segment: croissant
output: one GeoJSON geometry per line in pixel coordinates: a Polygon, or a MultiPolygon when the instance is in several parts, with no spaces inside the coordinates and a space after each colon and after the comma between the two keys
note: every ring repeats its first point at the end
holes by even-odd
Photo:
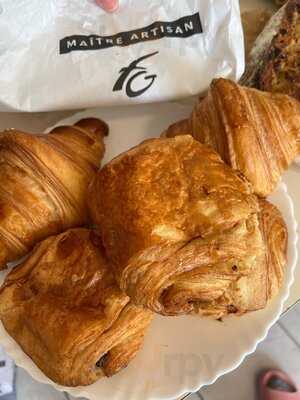
{"type": "Polygon", "coordinates": [[[94,176],[104,152],[103,136],[107,134],[108,129],[105,123],[96,119],[85,119],[72,126],[63,126],[55,128],[48,135],[34,135],[14,130],[8,130],[0,133],[0,211],[1,215],[0,224],[0,269],[4,268],[7,262],[15,260],[27,254],[37,242],[50,235],[59,233],[68,228],[83,225],[87,220],[87,213],[85,199],[87,187],[94,176]]]}
{"type": "Polygon", "coordinates": [[[193,313],[218,317],[233,313],[240,313],[265,307],[268,298],[276,294],[275,288],[280,286],[286,258],[286,228],[278,211],[267,203],[261,203],[252,192],[252,187],[242,175],[225,164],[217,153],[186,135],[171,139],[165,138],[149,140],[117,157],[101,169],[90,187],[89,204],[92,219],[99,228],[107,254],[113,264],[115,276],[122,290],[126,292],[134,303],[148,308],[163,315],[176,315],[193,313]],[[267,279],[273,289],[267,294],[267,279]],[[270,248],[273,253],[267,260],[270,248]],[[269,217],[263,217],[268,211],[269,217]]]}
{"type": "Polygon", "coordinates": [[[13,270],[7,277],[0,291],[0,316],[5,328],[46,375],[59,384],[71,386],[86,385],[91,384],[103,376],[112,376],[127,365],[135,355],[142,344],[145,331],[152,317],[152,313],[134,306],[126,295],[120,291],[114,279],[102,248],[100,236],[97,232],[81,228],[76,228],[48,238],[36,246],[27,260],[13,270]]]}
{"type": "Polygon", "coordinates": [[[256,194],[265,197],[274,190],[284,171],[299,153],[300,125],[300,102],[286,95],[268,93],[240,86],[232,81],[223,79],[217,79],[212,82],[207,96],[196,105],[190,118],[170,126],[165,135],[171,137],[181,134],[192,134],[195,139],[211,147],[219,153],[224,161],[233,168],[241,171],[252,184],[256,194]]]}

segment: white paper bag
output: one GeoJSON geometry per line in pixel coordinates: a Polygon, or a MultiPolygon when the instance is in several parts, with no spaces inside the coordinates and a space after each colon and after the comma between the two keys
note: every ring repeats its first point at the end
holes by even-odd
{"type": "Polygon", "coordinates": [[[238,0],[121,0],[119,10],[113,14],[107,14],[91,0],[0,0],[0,111],[42,111],[168,100],[204,92],[214,77],[220,76],[238,79],[244,70],[244,47],[238,0]]]}

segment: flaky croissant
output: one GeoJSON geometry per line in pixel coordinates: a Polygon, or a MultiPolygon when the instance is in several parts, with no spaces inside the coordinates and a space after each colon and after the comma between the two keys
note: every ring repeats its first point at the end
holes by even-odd
{"type": "Polygon", "coordinates": [[[0,269],[5,267],[6,263],[27,254],[36,243],[47,236],[58,233],[70,227],[79,226],[87,222],[87,213],[85,204],[87,187],[94,176],[104,152],[103,136],[109,132],[106,123],[96,119],[85,119],[72,126],[63,126],[55,128],[52,132],[46,135],[34,135],[14,130],[8,130],[0,133],[0,250],[0,269]]]}
{"type": "Polygon", "coordinates": [[[94,231],[78,228],[50,237],[37,245],[27,260],[12,271],[7,277],[0,291],[0,317],[6,329],[45,374],[54,381],[64,385],[74,386],[91,384],[102,376],[111,376],[128,365],[142,344],[145,331],[152,317],[152,313],[137,307],[130,303],[130,299],[121,291],[116,284],[104,254],[99,235],[94,231]]]}
{"type": "Polygon", "coordinates": [[[267,295],[267,279],[275,290],[277,277],[279,287],[282,279],[280,271],[284,269],[285,259],[286,228],[280,214],[271,207],[268,218],[261,217],[261,209],[265,213],[247,180],[242,175],[228,167],[214,151],[196,141],[190,136],[179,136],[172,139],[155,139],[147,141],[114,159],[100,170],[90,189],[89,203],[92,219],[99,227],[107,253],[114,265],[114,273],[121,287],[131,298],[133,302],[164,315],[175,315],[193,313],[218,317],[231,313],[240,313],[263,308],[271,295],[267,295]],[[271,267],[267,267],[268,242],[272,243],[273,258],[268,259],[271,267]],[[273,224],[272,230],[267,227],[276,218],[279,222],[273,224]]]}
{"type": "Polygon", "coordinates": [[[207,96],[196,105],[190,118],[170,126],[165,135],[171,137],[182,134],[191,134],[197,140],[211,147],[219,153],[224,161],[233,168],[240,170],[253,185],[255,193],[263,197],[268,195],[274,190],[284,171],[300,152],[300,102],[286,95],[268,93],[240,86],[232,81],[223,79],[216,79],[212,83],[207,96]]]}

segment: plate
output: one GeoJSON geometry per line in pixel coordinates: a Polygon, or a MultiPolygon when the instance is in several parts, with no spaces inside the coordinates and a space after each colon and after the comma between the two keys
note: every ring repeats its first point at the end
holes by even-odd
{"type": "MultiPolygon", "coordinates": [[[[241,317],[231,316],[220,322],[194,316],[176,317],[166,317],[156,316],[146,336],[144,346],[134,361],[124,370],[110,379],[105,378],[88,387],[68,388],[54,384],[43,374],[0,325],[0,342],[17,364],[25,369],[38,381],[52,384],[56,389],[66,391],[75,396],[81,396],[93,400],[108,398],[115,400],[145,400],[174,399],[188,392],[197,390],[204,385],[211,384],[220,376],[236,368],[246,356],[254,351],[256,347],[266,336],[270,328],[279,317],[283,309],[283,305],[289,294],[297,258],[297,228],[292,201],[288,193],[286,185],[282,182],[269,199],[279,207],[286,221],[289,233],[288,262],[284,284],[278,296],[263,310],[251,313],[241,317]]],[[[192,101],[190,101],[128,107],[118,107],[111,109],[96,109],[76,114],[58,124],[72,124],[81,118],[93,116],[103,118],[110,125],[110,133],[106,141],[105,163],[120,153],[148,138],[157,136],[171,123],[188,115],[192,107],[192,101]]]]}

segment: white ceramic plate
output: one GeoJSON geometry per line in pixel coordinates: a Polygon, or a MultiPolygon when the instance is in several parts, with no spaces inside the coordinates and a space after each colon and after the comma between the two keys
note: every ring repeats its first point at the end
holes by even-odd
{"type": "MultiPolygon", "coordinates": [[[[124,371],[109,379],[105,378],[88,387],[82,388],[65,388],[54,384],[44,375],[0,326],[0,342],[17,364],[25,369],[38,381],[51,384],[59,390],[65,390],[75,396],[82,396],[94,400],[104,399],[123,400],[174,399],[190,391],[196,391],[202,386],[213,382],[220,376],[236,368],[246,356],[254,351],[258,343],[264,339],[268,331],[281,314],[284,302],[287,299],[297,258],[297,237],[293,206],[285,184],[281,183],[270,199],[273,203],[277,205],[283,214],[289,230],[288,264],[284,284],[278,297],[268,305],[267,309],[239,317],[228,317],[223,323],[197,317],[156,317],[146,337],[145,344],[135,360],[124,371]]],[[[60,124],[69,124],[88,116],[101,117],[109,123],[111,130],[106,142],[105,162],[147,138],[157,136],[171,123],[188,115],[191,109],[190,102],[183,102],[108,109],[90,111],[77,114],[71,118],[60,122],[60,124]]]]}

